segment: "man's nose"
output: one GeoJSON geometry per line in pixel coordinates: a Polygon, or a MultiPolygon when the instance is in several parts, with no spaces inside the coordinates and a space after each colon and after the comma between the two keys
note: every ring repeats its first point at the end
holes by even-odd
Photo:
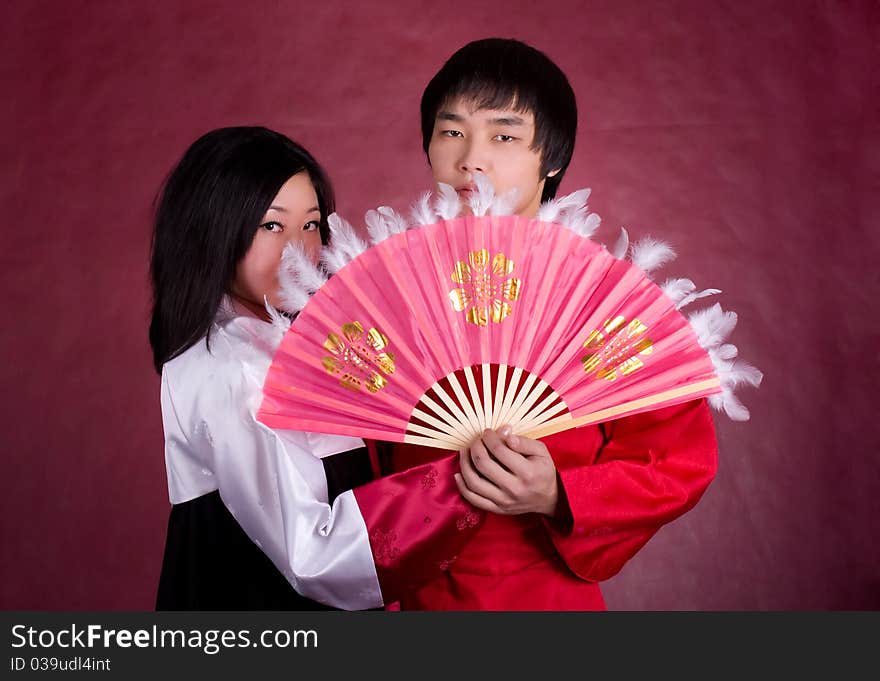
{"type": "Polygon", "coordinates": [[[466,147],[460,161],[459,166],[460,170],[466,173],[481,172],[485,172],[488,164],[485,152],[480,145],[472,143],[466,147]]]}

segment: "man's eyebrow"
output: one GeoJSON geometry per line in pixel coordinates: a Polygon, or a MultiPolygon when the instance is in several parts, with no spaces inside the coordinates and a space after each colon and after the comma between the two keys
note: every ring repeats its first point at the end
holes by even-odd
{"type": "Polygon", "coordinates": [[[526,121],[522,118],[513,114],[496,117],[490,120],[491,124],[511,126],[520,126],[525,125],[526,121]]]}
{"type": "MultiPolygon", "coordinates": [[[[494,125],[511,126],[522,126],[526,124],[525,119],[515,114],[511,113],[501,115],[490,119],[489,123],[494,125]]],[[[437,115],[437,120],[457,122],[462,122],[465,120],[463,116],[447,110],[440,110],[437,115]]]]}
{"type": "Polygon", "coordinates": [[[437,113],[436,119],[441,120],[459,122],[463,121],[465,117],[446,110],[442,110],[437,113]]]}

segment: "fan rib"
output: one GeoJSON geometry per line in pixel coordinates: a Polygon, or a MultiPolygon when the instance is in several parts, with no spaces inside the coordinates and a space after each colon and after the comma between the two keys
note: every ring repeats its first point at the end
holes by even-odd
{"type": "MultiPolygon", "coordinates": [[[[451,437],[460,437],[459,429],[453,425],[440,420],[420,409],[414,408],[412,414],[416,418],[434,427],[437,431],[442,432],[451,437]]],[[[418,424],[410,422],[407,427],[409,429],[414,429],[417,427],[425,427],[418,424]]]]}
{"type": "Polygon", "coordinates": [[[517,366],[513,370],[510,383],[508,386],[501,409],[498,416],[498,422],[499,426],[504,425],[511,407],[512,402],[516,396],[516,392],[523,370],[521,367],[517,366]]]}
{"type": "Polygon", "coordinates": [[[410,444],[418,445],[433,448],[457,451],[461,449],[461,447],[451,441],[406,434],[403,439],[403,442],[410,444]]]}
{"type": "Polygon", "coordinates": [[[493,410],[492,397],[491,374],[491,365],[485,362],[482,366],[483,398],[484,410],[484,428],[491,428],[493,423],[493,410]]]}
{"type": "MultiPolygon", "coordinates": [[[[440,405],[430,398],[427,393],[418,401],[433,410],[434,416],[439,418],[449,428],[454,432],[459,432],[461,423],[465,419],[462,413],[458,419],[451,414],[440,405]]],[[[412,413],[416,415],[416,411],[421,411],[414,407],[412,413]]]]}
{"type": "MultiPolygon", "coordinates": [[[[568,408],[564,402],[560,401],[549,409],[542,411],[537,408],[525,416],[520,422],[517,427],[522,433],[537,427],[546,422],[553,417],[559,412],[568,408]]],[[[557,399],[558,395],[553,394],[552,398],[557,399]]],[[[542,404],[547,401],[546,399],[542,404]]]]}
{"type": "Polygon", "coordinates": [[[524,412],[543,391],[543,387],[540,391],[528,405],[524,407],[527,401],[532,395],[535,388],[535,383],[538,379],[537,374],[529,374],[518,393],[511,407],[511,411],[507,416],[507,423],[516,423],[524,412]]]}
{"type": "Polygon", "coordinates": [[[410,423],[407,427],[407,432],[413,432],[417,433],[438,439],[454,443],[461,447],[467,447],[468,441],[461,437],[444,431],[433,430],[417,424],[410,423]],[[444,439],[443,435],[450,436],[444,439]]]}
{"type": "MultiPolygon", "coordinates": [[[[441,399],[452,412],[458,421],[451,421],[450,424],[458,423],[459,427],[469,422],[467,417],[458,406],[440,385],[439,383],[435,383],[431,388],[441,399]]],[[[421,401],[427,400],[427,392],[421,401]]]]}
{"type": "Polygon", "coordinates": [[[710,394],[715,393],[720,386],[720,379],[712,378],[633,400],[573,418],[565,417],[549,421],[539,428],[523,435],[536,439],[548,436],[569,428],[607,421],[626,415],[630,412],[662,403],[667,406],[710,394]]]}
{"type": "Polygon", "coordinates": [[[495,398],[493,404],[491,427],[496,430],[501,424],[499,420],[500,411],[503,401],[507,368],[507,364],[500,364],[498,370],[496,392],[495,398]]]}
{"type": "Polygon", "coordinates": [[[484,407],[480,398],[480,392],[477,388],[473,373],[473,368],[469,366],[464,369],[466,380],[470,393],[468,402],[472,404],[476,418],[476,422],[480,433],[487,428],[484,418],[485,412],[484,407]]]}
{"type": "Polygon", "coordinates": [[[479,426],[479,419],[457,378],[454,373],[448,376],[451,385],[461,405],[468,417],[466,422],[473,432],[479,433],[482,430],[479,426]]]}
{"type": "Polygon", "coordinates": [[[519,420],[519,428],[522,429],[524,424],[530,422],[544,422],[566,407],[560,396],[551,388],[550,394],[536,405],[525,413],[519,420]]]}

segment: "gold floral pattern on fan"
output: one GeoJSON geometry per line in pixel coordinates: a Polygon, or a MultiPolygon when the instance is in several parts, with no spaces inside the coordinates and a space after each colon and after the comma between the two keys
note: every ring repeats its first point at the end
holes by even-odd
{"type": "Polygon", "coordinates": [[[592,331],[583,346],[591,351],[581,359],[586,374],[593,374],[596,379],[615,380],[620,376],[626,376],[643,367],[644,363],[637,355],[650,355],[653,351],[653,341],[645,335],[648,327],[636,318],[628,323],[624,317],[618,316],[613,319],[605,321],[601,329],[592,331]]]}
{"type": "Polygon", "coordinates": [[[510,303],[518,299],[521,288],[521,279],[510,276],[514,269],[514,264],[504,253],[497,253],[490,261],[488,249],[469,252],[468,259],[456,262],[451,277],[452,281],[461,287],[449,291],[449,297],[455,310],[459,312],[466,311],[466,321],[481,326],[485,326],[490,322],[500,323],[513,312],[510,303]]]}
{"type": "Polygon", "coordinates": [[[395,371],[394,357],[392,353],[387,352],[388,338],[377,329],[371,328],[366,332],[359,320],[342,325],[341,334],[330,333],[324,343],[324,347],[331,355],[322,358],[322,363],[328,374],[338,375],[342,386],[353,391],[364,389],[371,393],[376,393],[387,385],[386,377],[395,371]]]}

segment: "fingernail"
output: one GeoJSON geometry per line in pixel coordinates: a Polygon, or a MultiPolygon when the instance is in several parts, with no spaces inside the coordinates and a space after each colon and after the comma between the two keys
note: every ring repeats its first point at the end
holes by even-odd
{"type": "Polygon", "coordinates": [[[510,426],[508,425],[503,425],[499,431],[500,436],[504,438],[505,438],[511,435],[512,430],[510,426]]]}

